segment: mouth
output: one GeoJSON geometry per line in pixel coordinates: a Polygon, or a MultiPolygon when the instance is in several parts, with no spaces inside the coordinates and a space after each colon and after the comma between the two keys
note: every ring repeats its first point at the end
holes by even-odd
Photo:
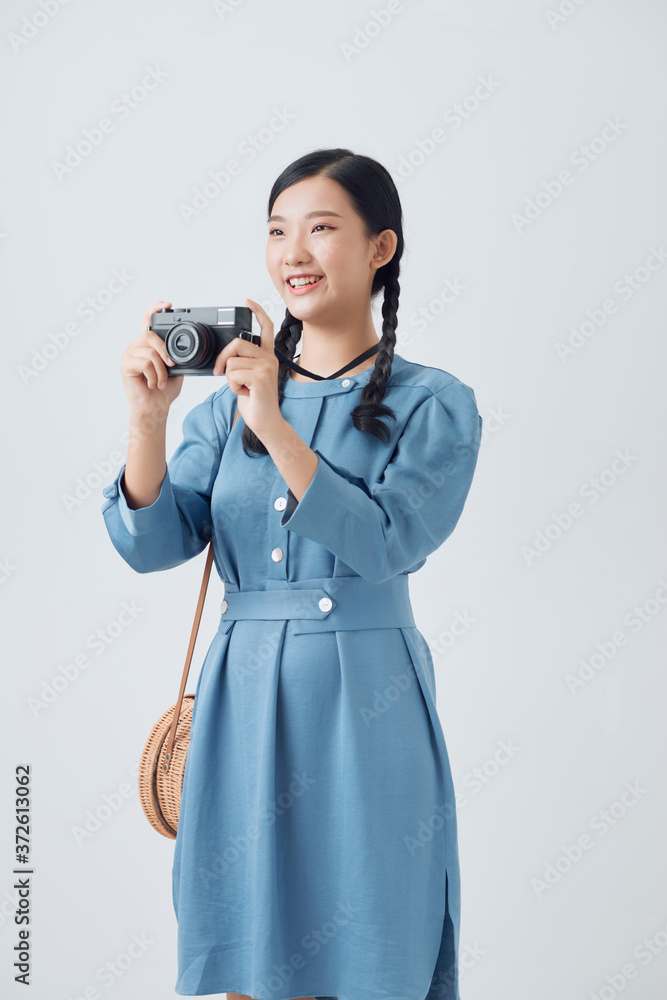
{"type": "MultiPolygon", "coordinates": [[[[285,284],[293,295],[302,295],[306,294],[314,289],[319,287],[325,279],[324,276],[312,276],[317,278],[317,280],[310,280],[306,283],[295,286],[292,285],[289,279],[286,279],[285,284]]],[[[311,276],[306,277],[311,278],[311,276]]]]}

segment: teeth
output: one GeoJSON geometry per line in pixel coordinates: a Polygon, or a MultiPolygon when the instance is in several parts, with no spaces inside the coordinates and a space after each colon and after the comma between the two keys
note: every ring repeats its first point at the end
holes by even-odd
{"type": "Polygon", "coordinates": [[[317,277],[308,277],[310,278],[289,279],[289,283],[294,287],[297,287],[318,281],[321,278],[317,277]]]}

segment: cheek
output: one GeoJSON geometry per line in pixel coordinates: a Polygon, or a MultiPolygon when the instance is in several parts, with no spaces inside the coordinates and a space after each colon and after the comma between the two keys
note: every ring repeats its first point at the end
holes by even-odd
{"type": "Polygon", "coordinates": [[[333,273],[344,272],[348,266],[349,256],[344,246],[337,241],[333,240],[329,240],[317,248],[317,258],[323,267],[329,270],[333,273]]]}
{"type": "Polygon", "coordinates": [[[274,283],[282,285],[282,281],[281,262],[279,257],[273,247],[268,247],[266,254],[266,263],[267,269],[274,283]]]}

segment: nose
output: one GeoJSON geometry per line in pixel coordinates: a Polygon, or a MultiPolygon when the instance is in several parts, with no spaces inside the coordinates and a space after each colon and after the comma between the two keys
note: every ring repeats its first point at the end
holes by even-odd
{"type": "Polygon", "coordinates": [[[309,260],[310,256],[302,237],[297,234],[287,239],[283,246],[285,264],[291,268],[295,268],[301,266],[309,260]]]}

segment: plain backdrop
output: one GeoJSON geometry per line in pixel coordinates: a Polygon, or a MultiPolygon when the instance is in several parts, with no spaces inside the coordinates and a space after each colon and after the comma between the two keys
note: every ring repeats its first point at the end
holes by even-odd
{"type": "MultiPolygon", "coordinates": [[[[148,1000],[175,995],[177,927],[170,898],[173,843],[153,832],[141,810],[134,776],[152,722],[176,699],[205,556],[163,573],[138,575],[115,553],[101,516],[102,492],[124,460],[129,411],[118,367],[123,349],[140,334],[142,310],[161,297],[181,306],[241,304],[246,296],[262,303],[279,327],[285,309],[265,269],[266,211],[271,184],[288,163],[314,148],[340,146],[375,157],[391,171],[402,198],[407,249],[402,263],[397,352],[408,360],[441,367],[474,388],[485,429],[475,478],[459,527],[410,582],[415,617],[434,654],[439,709],[459,798],[462,1000],[663,1000],[667,978],[664,679],[667,566],[665,555],[665,292],[667,274],[665,6],[657,0],[538,0],[315,2],[130,0],[6,0],[0,13],[3,154],[0,235],[3,328],[1,605],[3,620],[0,914],[0,991],[8,998],[148,1000]],[[31,988],[15,985],[15,772],[19,764],[31,767],[31,988]],[[135,608],[131,624],[116,625],[124,605],[135,608]]],[[[168,420],[168,455],[179,444],[183,416],[224,380],[188,378],[168,420]]],[[[206,648],[215,633],[224,586],[213,577],[187,689],[193,691],[206,648]]]]}

